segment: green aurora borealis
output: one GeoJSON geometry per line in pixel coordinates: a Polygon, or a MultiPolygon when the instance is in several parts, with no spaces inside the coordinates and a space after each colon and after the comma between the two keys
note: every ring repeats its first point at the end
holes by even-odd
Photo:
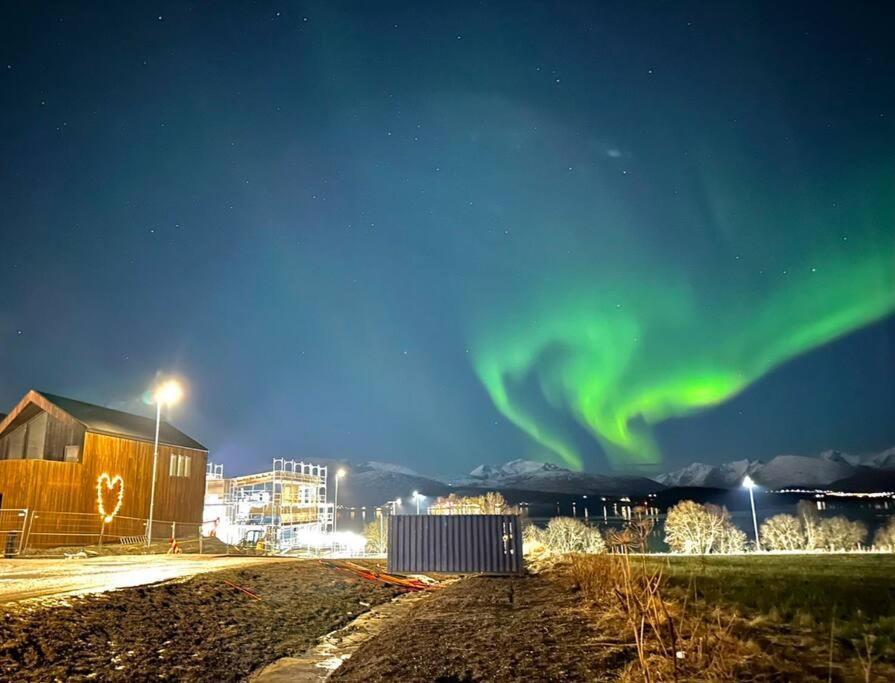
{"type": "Polygon", "coordinates": [[[895,445],[895,56],[890,7],[856,3],[578,2],[491,1],[342,3],[313,0],[302,3],[164,3],[153,9],[134,3],[10,3],[0,73],[5,267],[0,268],[0,411],[7,411],[30,388],[130,410],[158,373],[182,376],[190,390],[170,417],[232,474],[269,469],[271,458],[395,463],[442,481],[515,459],[546,461],[592,473],[658,474],[687,466],[835,450],[876,454],[895,445]]]}
{"type": "MultiPolygon", "coordinates": [[[[818,188],[811,211],[800,212],[769,196],[747,208],[713,188],[713,199],[741,221],[755,221],[750,231],[727,226],[737,237],[730,246],[716,251],[710,266],[689,266],[691,244],[684,233],[675,257],[664,262],[645,258],[646,246],[630,238],[617,241],[615,248],[547,286],[522,287],[480,316],[472,334],[475,369],[500,412],[570,468],[580,469],[584,465],[568,417],[595,437],[616,469],[659,465],[661,453],[651,431],[655,424],[724,402],[782,363],[883,317],[895,310],[895,273],[891,177],[876,185],[830,195],[818,188]]],[[[714,218],[722,224],[725,214],[717,212],[714,218]]]]}

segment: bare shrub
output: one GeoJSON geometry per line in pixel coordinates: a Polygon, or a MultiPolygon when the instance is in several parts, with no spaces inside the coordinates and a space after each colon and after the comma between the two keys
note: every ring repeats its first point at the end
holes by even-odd
{"type": "Polygon", "coordinates": [[[801,522],[796,516],[787,514],[778,514],[768,519],[761,525],[760,530],[761,543],[763,548],[773,550],[799,550],[804,548],[806,544],[801,522]]]}
{"type": "Polygon", "coordinates": [[[544,538],[545,544],[549,551],[556,554],[575,553],[600,553],[605,552],[606,546],[602,536],[597,529],[590,527],[577,519],[566,517],[558,517],[550,520],[547,526],[544,538]]]}
{"type": "Polygon", "coordinates": [[[664,578],[661,567],[636,562],[629,556],[607,556],[611,562],[596,564],[579,571],[578,580],[595,595],[605,595],[600,607],[606,607],[604,619],[619,622],[618,628],[632,637],[637,657],[622,673],[620,681],[738,680],[743,671],[767,669],[758,662],[764,655],[753,642],[740,639],[734,631],[735,618],[724,616],[719,609],[708,610],[694,602],[667,600],[663,595],[664,578]],[[607,581],[613,584],[608,592],[602,585],[607,581]]]}
{"type": "Polygon", "coordinates": [[[523,537],[523,555],[527,557],[542,555],[548,552],[546,545],[546,534],[545,530],[533,524],[529,524],[523,528],[522,539],[523,537]]]}
{"type": "Polygon", "coordinates": [[[498,492],[489,491],[477,498],[477,502],[482,514],[506,514],[510,512],[510,506],[502,494],[498,492]]]}
{"type": "Polygon", "coordinates": [[[607,531],[605,540],[611,551],[616,553],[635,552],[648,552],[649,538],[655,526],[655,519],[645,514],[646,509],[639,506],[633,509],[634,517],[625,523],[621,529],[612,529],[607,531]]]}
{"type": "Polygon", "coordinates": [[[874,537],[874,545],[878,548],[890,551],[891,552],[895,551],[895,517],[890,517],[886,524],[877,531],[874,537]]]}
{"type": "Polygon", "coordinates": [[[388,534],[388,520],[384,517],[372,521],[365,526],[363,534],[366,540],[366,548],[367,552],[384,554],[387,550],[388,534]]]}
{"type": "Polygon", "coordinates": [[[604,554],[574,554],[570,556],[569,573],[573,588],[580,591],[585,599],[595,604],[611,598],[614,589],[618,582],[618,573],[620,569],[619,558],[604,554]]]}
{"type": "Polygon", "coordinates": [[[636,532],[627,526],[620,529],[611,529],[607,531],[605,540],[610,550],[614,553],[621,553],[634,552],[639,548],[640,540],[636,532]]]}
{"type": "Polygon", "coordinates": [[[868,532],[867,528],[863,523],[849,520],[842,515],[822,520],[821,526],[826,546],[832,550],[852,550],[860,546],[866,538],[868,532]]]}
{"type": "Polygon", "coordinates": [[[713,552],[729,552],[726,548],[737,545],[741,541],[745,545],[745,536],[735,533],[736,528],[730,520],[729,514],[725,508],[712,505],[702,505],[690,500],[680,502],[669,510],[665,524],[665,540],[672,552],[696,554],[705,554],[713,552]]]}
{"type": "Polygon", "coordinates": [[[747,535],[733,524],[729,522],[721,528],[713,546],[713,552],[724,554],[732,554],[745,552],[748,542],[747,535]]]}

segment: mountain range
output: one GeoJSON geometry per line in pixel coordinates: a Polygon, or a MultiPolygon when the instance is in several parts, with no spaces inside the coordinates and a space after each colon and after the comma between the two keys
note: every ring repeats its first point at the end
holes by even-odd
{"type": "Polygon", "coordinates": [[[508,489],[573,494],[642,495],[657,489],[656,482],[644,477],[621,475],[603,475],[572,471],[554,464],[517,459],[499,466],[481,465],[472,470],[470,474],[449,480],[451,486],[488,489],[508,489]]]}
{"type": "Polygon", "coordinates": [[[425,497],[422,505],[430,504],[435,498],[454,492],[467,496],[486,490],[498,490],[526,496],[526,492],[575,496],[595,494],[640,496],[669,487],[703,487],[721,489],[739,487],[747,474],[759,485],[769,488],[800,487],[809,488],[832,487],[850,491],[895,490],[895,446],[879,453],[861,456],[833,450],[826,451],[816,456],[779,455],[767,461],[744,459],[716,465],[697,463],[649,479],[641,476],[596,474],[572,471],[554,464],[518,459],[499,465],[482,464],[463,476],[435,478],[423,475],[407,467],[383,462],[371,461],[349,465],[350,473],[340,483],[340,504],[347,506],[375,506],[400,497],[406,509],[414,504],[411,493],[416,490],[425,497]]]}
{"type": "Polygon", "coordinates": [[[863,481],[868,479],[871,473],[882,471],[895,471],[895,446],[879,453],[861,456],[834,450],[825,451],[817,456],[779,455],[766,462],[759,460],[741,460],[715,465],[693,463],[683,468],[656,476],[655,480],[667,487],[692,486],[732,488],[740,485],[747,474],[759,485],[770,488],[797,487],[825,487],[835,483],[846,489],[851,478],[858,477],[863,481]]]}

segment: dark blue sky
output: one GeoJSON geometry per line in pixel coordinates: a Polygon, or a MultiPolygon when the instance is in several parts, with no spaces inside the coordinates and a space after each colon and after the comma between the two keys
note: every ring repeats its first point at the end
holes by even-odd
{"type": "Polygon", "coordinates": [[[158,373],[180,375],[190,388],[171,420],[208,445],[229,472],[249,471],[277,456],[388,460],[431,473],[457,472],[517,457],[565,460],[566,446],[587,470],[608,471],[606,453],[618,446],[615,467],[632,466],[652,446],[606,431],[617,415],[645,427],[656,447],[653,472],[685,464],[835,448],[866,452],[895,444],[895,294],[892,290],[895,224],[895,49],[882,5],[659,3],[317,3],[5,4],[0,16],[0,195],[3,262],[0,275],[0,405],[9,408],[30,387],[132,410],[158,373]],[[609,304],[637,312],[619,319],[589,313],[609,304]],[[638,346],[622,353],[614,335],[628,328],[638,346]],[[813,270],[836,275],[810,285],[813,270]]]}

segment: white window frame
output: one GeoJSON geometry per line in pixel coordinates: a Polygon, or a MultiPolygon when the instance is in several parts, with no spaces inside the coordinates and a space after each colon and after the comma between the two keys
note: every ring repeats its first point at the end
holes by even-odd
{"type": "Polygon", "coordinates": [[[169,466],[169,477],[174,478],[189,478],[191,475],[191,456],[182,454],[172,453],[170,457],[169,466]]]}

